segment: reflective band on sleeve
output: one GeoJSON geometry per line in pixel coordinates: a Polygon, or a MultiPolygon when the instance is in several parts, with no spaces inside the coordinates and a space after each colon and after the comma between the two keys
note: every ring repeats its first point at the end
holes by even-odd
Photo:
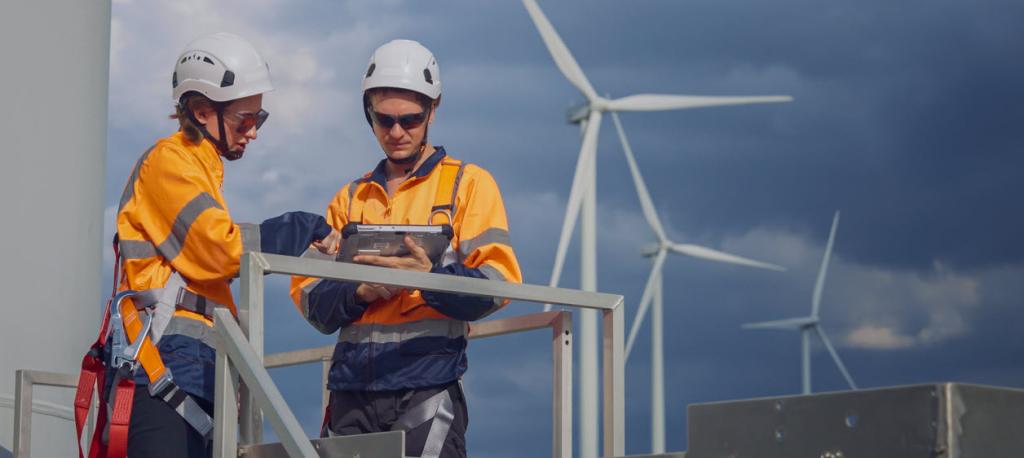
{"type": "Polygon", "coordinates": [[[506,277],[502,273],[492,266],[486,263],[479,266],[478,269],[490,280],[507,281],[506,277]]]}
{"type": "Polygon", "coordinates": [[[459,249],[460,253],[463,257],[467,257],[477,249],[490,244],[501,244],[511,246],[511,242],[509,234],[507,230],[493,227],[486,230],[476,237],[469,239],[459,241],[459,249]]]}
{"type": "MultiPolygon", "coordinates": [[[[485,263],[477,268],[490,280],[503,281],[507,281],[503,274],[491,265],[485,263]]],[[[488,316],[501,309],[505,304],[507,299],[498,297],[493,297],[493,305],[479,317],[482,318],[488,316]]]]}
{"type": "Polygon", "coordinates": [[[123,238],[119,240],[120,254],[124,259],[143,259],[157,256],[156,247],[148,241],[142,240],[127,240],[123,238]]]}
{"type": "Polygon", "coordinates": [[[355,324],[344,327],[339,334],[338,339],[339,343],[366,344],[371,342],[376,343],[396,343],[406,340],[425,337],[443,337],[452,338],[465,337],[468,333],[467,324],[463,321],[448,319],[429,319],[393,325],[371,324],[355,324]]]}
{"type": "Polygon", "coordinates": [[[128,201],[133,197],[134,191],[134,186],[137,180],[141,166],[155,147],[155,145],[147,150],[139,159],[134,166],[132,173],[124,189],[119,203],[118,212],[122,210],[128,201]]]}
{"type": "Polygon", "coordinates": [[[429,421],[433,420],[422,451],[420,458],[438,458],[440,454],[454,418],[454,404],[448,390],[446,389],[429,398],[406,412],[393,424],[391,431],[400,430],[409,431],[429,421]]]}
{"type": "Polygon", "coordinates": [[[238,223],[241,233],[243,252],[261,252],[261,238],[260,227],[258,224],[250,223],[238,223]]]}
{"type": "Polygon", "coordinates": [[[324,279],[318,279],[302,287],[301,294],[301,298],[300,305],[302,309],[303,316],[308,320],[309,318],[309,295],[315,287],[319,285],[324,279]]]}
{"type": "Polygon", "coordinates": [[[194,198],[181,209],[174,221],[171,232],[165,240],[157,247],[157,251],[168,261],[174,260],[180,253],[186,237],[192,225],[205,210],[212,208],[222,209],[223,208],[210,193],[202,192],[194,198]]]}

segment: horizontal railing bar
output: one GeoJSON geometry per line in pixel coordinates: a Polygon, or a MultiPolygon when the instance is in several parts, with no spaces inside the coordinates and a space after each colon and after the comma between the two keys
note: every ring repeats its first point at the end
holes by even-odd
{"type": "MultiPolygon", "coordinates": [[[[514,333],[524,332],[552,327],[554,322],[563,313],[569,313],[560,311],[549,311],[514,317],[476,322],[471,324],[471,329],[468,339],[474,339],[492,337],[514,333]]],[[[334,349],[334,345],[321,346],[270,354],[264,356],[264,366],[269,369],[293,366],[315,362],[330,358],[334,349]]]]}
{"type": "Polygon", "coordinates": [[[514,333],[524,332],[552,327],[556,319],[563,313],[568,312],[556,311],[549,311],[495,320],[476,322],[471,324],[471,331],[468,338],[473,339],[491,337],[514,333]]]}
{"type": "MultiPolygon", "coordinates": [[[[74,411],[69,407],[50,402],[38,400],[33,400],[32,405],[32,413],[72,421],[74,420],[74,411]]],[[[0,408],[14,409],[16,401],[13,397],[7,396],[0,396],[0,408]]]]}
{"type": "Polygon", "coordinates": [[[479,296],[498,297],[540,303],[547,303],[591,309],[612,310],[622,303],[623,297],[618,295],[526,284],[521,284],[449,275],[434,274],[347,263],[300,258],[266,253],[248,253],[262,259],[265,272],[313,277],[347,281],[373,283],[419,289],[479,296]]]}
{"type": "Polygon", "coordinates": [[[78,383],[78,377],[74,375],[68,374],[34,370],[23,370],[22,372],[30,379],[33,385],[40,385],[60,387],[67,387],[76,388],[78,383]]]}
{"type": "Polygon", "coordinates": [[[331,357],[335,346],[331,345],[313,347],[297,350],[269,354],[264,357],[264,365],[267,369],[286,367],[320,361],[331,357]]]}

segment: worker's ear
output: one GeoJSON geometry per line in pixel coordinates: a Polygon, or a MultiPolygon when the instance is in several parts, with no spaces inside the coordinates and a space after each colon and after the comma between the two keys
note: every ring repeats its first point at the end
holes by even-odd
{"type": "Polygon", "coordinates": [[[429,124],[434,121],[436,111],[439,106],[441,101],[441,97],[439,95],[438,98],[432,101],[431,106],[430,112],[428,116],[427,123],[429,124]]]}
{"type": "Polygon", "coordinates": [[[211,122],[215,116],[215,112],[210,106],[201,105],[193,108],[193,115],[198,122],[204,127],[211,124],[211,122]]]}

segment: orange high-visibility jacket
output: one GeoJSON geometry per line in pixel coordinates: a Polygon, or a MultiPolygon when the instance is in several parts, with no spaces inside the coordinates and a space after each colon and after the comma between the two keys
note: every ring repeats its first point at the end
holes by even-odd
{"type": "MultiPolygon", "coordinates": [[[[300,312],[315,327],[326,335],[340,329],[328,383],[330,390],[356,390],[379,391],[439,385],[459,378],[468,367],[465,352],[468,323],[494,312],[508,301],[498,298],[482,298],[418,291],[404,293],[390,299],[363,304],[354,299],[356,284],[297,276],[292,279],[291,294],[300,312]]],[[[327,207],[327,221],[338,230],[351,221],[367,224],[428,224],[442,180],[442,169],[456,167],[459,173],[450,175],[456,182],[451,214],[454,235],[442,261],[432,272],[520,283],[522,275],[510,242],[506,213],[497,184],[486,170],[471,164],[466,165],[447,157],[443,147],[439,148],[388,198],[383,160],[376,169],[342,188],[327,207]]]]}
{"type": "MultiPolygon", "coordinates": [[[[138,160],[120,201],[117,219],[120,253],[123,260],[123,277],[118,290],[149,290],[173,286],[173,281],[197,296],[235,310],[228,282],[237,275],[242,251],[260,251],[260,227],[255,224],[237,224],[233,222],[221,192],[224,171],[222,159],[213,145],[205,140],[198,144],[190,143],[180,132],[160,140],[138,160]]],[[[161,361],[173,374],[174,382],[187,393],[212,400],[214,369],[213,330],[211,321],[201,314],[178,308],[172,302],[162,309],[169,315],[155,325],[151,336],[156,342],[161,361]]],[[[121,309],[126,318],[125,326],[131,335],[139,332],[140,322],[127,316],[137,316],[131,301],[124,301],[121,309]]],[[[146,366],[153,350],[151,346],[139,355],[148,376],[140,374],[135,377],[138,384],[157,379],[153,365],[146,366]]]]}

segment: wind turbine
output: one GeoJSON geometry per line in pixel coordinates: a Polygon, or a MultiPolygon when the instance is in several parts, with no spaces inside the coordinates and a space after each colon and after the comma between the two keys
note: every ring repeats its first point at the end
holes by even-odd
{"type": "Polygon", "coordinates": [[[786,270],[779,266],[738,256],[697,245],[675,243],[668,238],[661,223],[617,113],[612,112],[612,116],[631,174],[645,220],[654,232],[658,240],[657,244],[645,248],[642,255],[653,258],[653,265],[626,343],[625,354],[627,361],[649,307],[653,302],[651,330],[651,403],[652,453],[665,453],[663,320],[662,285],[662,270],[668,254],[673,253],[711,261],[779,271],[786,270]]]}
{"type": "MultiPolygon", "coordinates": [[[[559,281],[570,239],[575,228],[576,218],[582,214],[580,237],[581,253],[581,289],[591,291],[597,290],[596,248],[596,145],[603,113],[607,111],[655,111],[744,104],[786,102],[793,100],[788,96],[718,97],[656,94],[640,94],[614,99],[599,96],[566,46],[535,0],[523,0],[524,5],[561,73],[583,94],[587,101],[583,108],[570,116],[570,121],[581,123],[582,143],[577,161],[550,282],[555,287],[559,281]]],[[[598,409],[599,405],[597,352],[598,319],[595,311],[585,309],[579,313],[580,325],[577,341],[580,349],[580,396],[578,405],[580,428],[580,457],[595,458],[598,453],[598,409]]]]}
{"type": "Polygon", "coordinates": [[[834,217],[828,240],[813,292],[810,316],[747,324],[742,325],[743,329],[770,329],[777,330],[800,331],[802,339],[802,394],[811,394],[810,340],[812,332],[816,333],[819,338],[826,348],[851,389],[857,389],[856,385],[825,332],[820,326],[819,318],[820,302],[840,215],[838,210],[834,217]]]}

